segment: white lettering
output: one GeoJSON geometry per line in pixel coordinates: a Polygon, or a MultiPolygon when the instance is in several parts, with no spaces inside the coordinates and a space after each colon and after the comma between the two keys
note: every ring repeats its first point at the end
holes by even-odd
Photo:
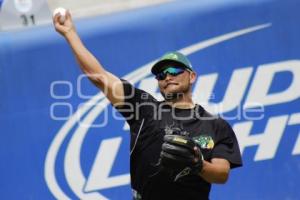
{"type": "MultiPolygon", "coordinates": [[[[287,124],[292,125],[299,125],[300,123],[300,113],[295,113],[293,114],[292,114],[289,120],[289,123],[287,124]]],[[[300,130],[298,136],[298,137],[295,144],[293,151],[292,150],[292,155],[295,155],[300,154],[300,130]]]]}
{"type": "Polygon", "coordinates": [[[108,139],[102,141],[101,143],[89,176],[84,189],[85,192],[88,192],[98,190],[115,187],[129,184],[130,182],[130,176],[129,174],[125,174],[112,177],[109,177],[112,168],[122,140],[121,136],[116,138],[108,139]]]}
{"type": "Polygon", "coordinates": [[[296,143],[292,152],[292,155],[296,155],[300,154],[300,130],[299,133],[298,137],[296,141],[296,143]]]}
{"type": "Polygon", "coordinates": [[[213,88],[215,87],[218,74],[212,74],[199,77],[196,85],[194,95],[195,93],[195,101],[200,103],[205,106],[208,111],[214,114],[228,112],[238,107],[240,104],[243,98],[251,76],[253,69],[252,67],[243,68],[234,70],[222,101],[218,103],[213,103],[209,102],[213,96],[213,88]]]}
{"type": "Polygon", "coordinates": [[[247,108],[249,107],[253,107],[253,103],[260,103],[264,105],[269,105],[282,103],[291,101],[296,99],[300,97],[300,60],[291,60],[282,62],[268,64],[259,66],[250,89],[246,102],[244,106],[247,108]],[[274,77],[276,73],[282,72],[287,71],[292,72],[293,76],[292,81],[290,85],[286,90],[274,93],[268,94],[268,92],[273,82],[274,77]]]}
{"type": "Polygon", "coordinates": [[[239,141],[240,148],[242,154],[246,147],[251,146],[258,145],[258,147],[254,160],[257,161],[261,160],[272,159],[275,155],[280,141],[284,132],[285,127],[287,123],[288,117],[287,115],[269,118],[267,125],[265,129],[264,133],[254,134],[250,134],[251,129],[253,125],[253,121],[239,123],[234,125],[233,128],[235,130],[237,137],[239,141]]]}
{"type": "Polygon", "coordinates": [[[206,106],[208,105],[210,100],[213,99],[214,99],[213,93],[213,89],[218,78],[218,74],[216,73],[212,73],[214,74],[211,74],[199,76],[194,88],[193,97],[194,101],[204,106],[210,112],[214,111],[212,110],[211,110],[206,106]]]}

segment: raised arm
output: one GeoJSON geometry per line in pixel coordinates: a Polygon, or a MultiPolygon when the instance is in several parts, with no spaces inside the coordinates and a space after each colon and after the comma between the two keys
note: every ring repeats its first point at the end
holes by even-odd
{"type": "Polygon", "coordinates": [[[103,92],[111,102],[114,105],[121,105],[124,101],[124,96],[123,85],[120,79],[111,73],[106,70],[92,54],[84,45],[81,40],[77,33],[74,25],[72,19],[71,15],[69,11],[67,11],[64,23],[63,24],[59,22],[60,15],[56,14],[53,18],[53,23],[57,32],[61,34],[66,40],[70,46],[77,61],[81,69],[88,77],[92,82],[95,85],[103,91],[103,92]]]}

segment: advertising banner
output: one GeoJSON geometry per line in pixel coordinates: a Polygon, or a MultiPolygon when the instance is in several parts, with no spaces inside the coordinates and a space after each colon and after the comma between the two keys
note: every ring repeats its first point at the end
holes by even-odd
{"type": "MultiPolygon", "coordinates": [[[[156,80],[150,71],[152,64],[167,51],[180,51],[190,59],[198,77],[193,89],[193,99],[213,114],[218,114],[229,122],[236,132],[243,158],[243,167],[232,170],[228,182],[224,185],[213,185],[210,199],[247,200],[299,200],[300,168],[300,36],[299,15],[300,2],[295,0],[259,0],[202,1],[192,0],[190,1],[177,1],[159,6],[107,16],[80,20],[76,21],[77,30],[84,43],[108,71],[161,99],[156,80]]],[[[82,74],[67,42],[50,26],[38,27],[26,31],[0,33],[0,154],[1,164],[0,199],[53,199],[126,200],[132,199],[129,170],[129,127],[100,91],[82,74]]]]}

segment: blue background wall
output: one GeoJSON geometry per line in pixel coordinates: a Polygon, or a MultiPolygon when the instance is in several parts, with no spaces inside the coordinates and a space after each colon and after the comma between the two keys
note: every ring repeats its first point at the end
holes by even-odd
{"type": "MultiPolygon", "coordinates": [[[[1,199],[53,199],[61,197],[75,199],[130,199],[130,187],[126,179],[106,188],[98,183],[93,183],[94,189],[87,188],[93,175],[91,171],[96,162],[99,148],[106,141],[115,140],[117,155],[113,155],[112,151],[103,151],[115,158],[109,177],[129,174],[128,129],[124,128],[124,121],[113,119],[111,112],[107,115],[108,123],[103,128],[98,124],[107,118],[103,112],[93,114],[98,106],[86,106],[87,111],[81,115],[82,119],[92,115],[96,118],[90,122],[99,126],[81,129],[78,123],[72,123],[72,116],[82,103],[89,101],[89,98],[83,98],[82,94],[96,98],[96,102],[104,102],[97,89],[86,80],[78,81],[81,73],[67,43],[54,30],[51,25],[24,31],[0,33],[0,163],[0,189],[1,199]],[[79,160],[78,166],[81,170],[83,177],[77,177],[77,173],[73,174],[76,183],[72,182],[66,174],[74,172],[70,164],[75,159],[79,160]],[[67,158],[66,154],[72,146],[77,148],[79,155],[67,158]],[[77,146],[73,139],[82,137],[77,146]],[[78,90],[78,82],[82,84],[78,90]],[[121,143],[116,142],[120,138],[121,143]]],[[[254,82],[257,70],[261,65],[284,62],[289,65],[293,59],[299,73],[300,45],[299,0],[270,1],[242,0],[220,1],[202,1],[190,0],[119,14],[75,21],[79,34],[86,45],[108,70],[121,77],[126,76],[139,87],[143,87],[143,80],[155,81],[148,71],[140,72],[136,70],[159,57],[167,51],[179,50],[197,43],[228,33],[265,24],[263,28],[194,52],[188,55],[200,77],[212,74],[218,74],[212,102],[220,102],[226,94],[228,85],[234,71],[251,67],[252,73],[239,105],[244,105],[251,86],[254,82]]],[[[216,185],[211,192],[211,199],[279,199],[299,199],[300,167],[300,153],[295,150],[300,148],[299,134],[300,92],[300,84],[294,90],[294,99],[284,99],[264,107],[264,119],[249,121],[254,124],[250,135],[266,132],[267,123],[275,117],[284,127],[275,155],[270,158],[255,159],[260,146],[248,144],[243,152],[244,167],[232,171],[230,179],[226,185],[216,185]]],[[[273,77],[269,93],[279,93],[288,89],[299,78],[290,71],[286,70],[273,77]]],[[[250,120],[243,117],[228,120],[234,126],[250,120]]],[[[235,115],[240,108],[235,108],[223,114],[229,116],[235,115]]],[[[205,85],[195,89],[203,90],[205,85]]],[[[157,88],[151,91],[158,94],[157,88]]],[[[276,124],[271,125],[277,130],[276,124]]],[[[148,86],[143,89],[152,89],[148,86]]],[[[108,105],[109,112],[112,106],[108,105]]]]}

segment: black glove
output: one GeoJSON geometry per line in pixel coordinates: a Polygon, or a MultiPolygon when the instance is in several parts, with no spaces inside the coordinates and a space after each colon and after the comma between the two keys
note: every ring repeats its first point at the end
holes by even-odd
{"type": "Polygon", "coordinates": [[[162,150],[160,156],[160,160],[159,164],[166,170],[170,172],[174,175],[175,173],[175,182],[179,178],[186,175],[191,174],[198,174],[201,172],[203,165],[203,157],[200,148],[197,143],[195,143],[193,139],[189,137],[185,136],[177,135],[164,135],[164,142],[162,146],[162,150]]]}

